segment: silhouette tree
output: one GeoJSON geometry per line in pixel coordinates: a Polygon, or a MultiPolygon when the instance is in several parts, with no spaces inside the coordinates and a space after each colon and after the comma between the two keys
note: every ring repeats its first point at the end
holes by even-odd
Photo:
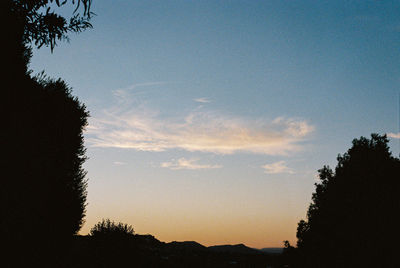
{"type": "Polygon", "coordinates": [[[67,246],[70,238],[79,231],[84,221],[86,201],[86,187],[85,172],[81,166],[86,159],[83,143],[83,130],[87,123],[88,113],[85,106],[71,94],[71,90],[64,81],[47,78],[44,74],[32,78],[28,66],[31,55],[30,43],[33,43],[39,47],[45,45],[53,49],[57,40],[66,40],[68,32],[78,32],[92,26],[87,22],[90,18],[90,0],[71,1],[76,6],[73,17],[69,21],[52,11],[53,6],[61,7],[70,1],[22,0],[3,0],[1,4],[1,18],[6,22],[2,24],[5,30],[3,71],[1,109],[3,127],[1,132],[3,162],[2,177],[2,185],[0,189],[1,217],[0,226],[2,241],[9,248],[1,264],[12,263],[11,267],[20,266],[37,266],[39,261],[42,267],[49,263],[57,267],[54,262],[67,246]],[[82,16],[77,13],[81,5],[85,8],[82,16]],[[12,257],[15,252],[23,256],[12,257]],[[45,258],[53,258],[45,263],[45,258]]]}
{"type": "Polygon", "coordinates": [[[319,177],[321,182],[316,184],[316,189],[312,196],[312,200],[307,213],[307,220],[302,220],[298,223],[297,234],[298,240],[297,244],[298,252],[302,257],[298,261],[298,266],[307,267],[392,267],[394,260],[394,248],[392,236],[398,231],[393,218],[400,208],[398,182],[400,171],[400,159],[392,157],[388,144],[388,138],[373,133],[370,140],[363,137],[354,140],[351,148],[343,155],[337,156],[338,163],[335,171],[326,166],[319,170],[319,177]]]}
{"type": "Polygon", "coordinates": [[[282,256],[284,263],[290,267],[291,267],[296,264],[297,259],[296,256],[296,248],[292,246],[288,240],[284,240],[286,241],[283,241],[284,245],[282,256]]]}
{"type": "Polygon", "coordinates": [[[86,201],[86,187],[85,172],[81,166],[85,160],[82,132],[87,123],[88,113],[84,105],[79,102],[71,93],[65,82],[58,80],[37,78],[27,79],[17,82],[14,89],[25,94],[20,94],[18,99],[8,99],[10,106],[13,110],[7,112],[6,126],[2,134],[6,141],[3,148],[3,152],[6,157],[5,174],[1,189],[1,203],[3,207],[1,223],[2,239],[11,243],[11,250],[30,252],[33,256],[37,257],[47,250],[53,250],[55,245],[66,245],[68,239],[78,232],[84,221],[86,201]]]}

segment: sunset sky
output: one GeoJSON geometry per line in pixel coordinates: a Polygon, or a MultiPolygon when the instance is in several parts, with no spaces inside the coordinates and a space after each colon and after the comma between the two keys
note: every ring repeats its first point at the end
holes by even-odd
{"type": "Polygon", "coordinates": [[[400,1],[117,1],[93,0],[92,11],[98,15],[92,19],[93,29],[71,37],[71,43],[61,43],[52,54],[48,48],[35,49],[30,68],[36,73],[44,70],[51,77],[61,77],[73,88],[73,92],[87,107],[91,115],[85,134],[88,160],[85,165],[89,181],[86,223],[80,232],[85,235],[95,223],[105,218],[130,224],[138,234],[151,234],[163,242],[193,240],[205,245],[244,243],[252,247],[281,247],[283,239],[295,243],[297,222],[305,217],[317,177],[317,170],[327,164],[335,168],[337,155],[350,148],[352,139],[376,133],[388,133],[393,154],[399,156],[400,14],[400,1]]]}

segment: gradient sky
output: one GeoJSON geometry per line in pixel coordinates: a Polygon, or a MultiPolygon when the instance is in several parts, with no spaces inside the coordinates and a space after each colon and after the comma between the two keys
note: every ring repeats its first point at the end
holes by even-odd
{"type": "Polygon", "coordinates": [[[73,88],[73,92],[87,107],[91,114],[85,137],[88,159],[85,165],[89,180],[86,224],[80,232],[85,235],[94,224],[104,218],[131,224],[138,234],[150,233],[162,241],[195,240],[205,245],[244,243],[257,248],[281,246],[283,240],[295,241],[297,222],[305,216],[317,178],[317,170],[326,164],[335,167],[337,155],[350,148],[352,139],[376,133],[391,133],[390,145],[394,155],[399,156],[400,1],[118,1],[94,0],[92,9],[97,15],[92,21],[94,28],[78,35],[71,35],[71,43],[61,43],[51,55],[49,48],[36,49],[30,66],[36,73],[44,70],[51,77],[61,77],[73,88]]]}

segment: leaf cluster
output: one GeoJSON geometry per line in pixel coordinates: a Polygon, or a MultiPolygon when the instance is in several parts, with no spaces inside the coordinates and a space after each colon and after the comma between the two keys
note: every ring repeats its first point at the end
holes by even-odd
{"type": "Polygon", "coordinates": [[[20,24],[24,26],[23,33],[23,39],[26,44],[32,43],[39,48],[43,46],[49,46],[52,51],[57,44],[57,41],[69,41],[68,32],[78,33],[92,27],[90,21],[94,13],[90,11],[92,0],[65,0],[61,2],[58,0],[13,0],[13,14],[20,20],[20,24]],[[72,16],[68,19],[56,12],[56,8],[64,7],[67,3],[71,3],[75,7],[72,16]]]}

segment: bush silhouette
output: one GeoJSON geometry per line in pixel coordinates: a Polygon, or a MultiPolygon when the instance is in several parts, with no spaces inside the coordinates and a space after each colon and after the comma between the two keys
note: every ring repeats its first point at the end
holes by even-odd
{"type": "Polygon", "coordinates": [[[89,234],[91,239],[92,246],[91,247],[93,251],[92,260],[94,261],[93,265],[96,267],[122,267],[132,265],[137,261],[135,257],[137,252],[137,247],[136,247],[134,231],[132,226],[119,222],[117,223],[108,219],[104,219],[92,227],[89,234]]]}
{"type": "Polygon", "coordinates": [[[312,200],[307,213],[307,220],[301,220],[298,225],[297,234],[297,248],[302,258],[298,260],[298,266],[309,267],[373,267],[392,267],[395,254],[395,248],[392,237],[398,228],[395,224],[393,217],[400,209],[398,181],[400,172],[400,160],[392,156],[389,150],[387,137],[375,134],[371,134],[371,140],[363,137],[354,140],[351,148],[343,155],[338,156],[338,162],[335,172],[326,166],[319,170],[320,183],[316,184],[316,189],[312,196],[312,200]]]}
{"type": "Polygon", "coordinates": [[[123,237],[130,237],[134,236],[134,230],[132,226],[120,222],[116,223],[115,222],[110,220],[111,219],[104,219],[100,222],[99,222],[92,227],[90,231],[90,235],[93,237],[97,238],[101,237],[102,238],[114,237],[118,238],[123,237]]]}

